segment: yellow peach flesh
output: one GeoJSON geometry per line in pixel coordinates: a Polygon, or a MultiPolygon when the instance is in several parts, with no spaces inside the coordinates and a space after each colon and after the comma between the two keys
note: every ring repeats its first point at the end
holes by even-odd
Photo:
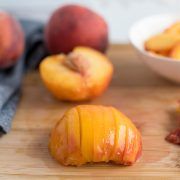
{"type": "Polygon", "coordinates": [[[43,81],[48,89],[53,95],[59,99],[64,100],[74,101],[87,100],[100,95],[105,90],[109,83],[111,79],[113,71],[112,65],[106,57],[100,53],[90,48],[82,47],[78,47],[73,50],[73,52],[66,56],[62,54],[60,55],[56,55],[45,58],[40,65],[40,73],[43,81]]]}
{"type": "Polygon", "coordinates": [[[117,164],[130,165],[136,161],[139,157],[141,153],[141,136],[139,132],[130,120],[125,116],[114,108],[94,105],[80,105],[74,108],[73,108],[66,112],[61,121],[56,126],[52,133],[50,140],[50,149],[51,153],[61,164],[66,165],[74,165],[78,166],[90,162],[107,162],[111,161],[117,163],[117,164]]]}

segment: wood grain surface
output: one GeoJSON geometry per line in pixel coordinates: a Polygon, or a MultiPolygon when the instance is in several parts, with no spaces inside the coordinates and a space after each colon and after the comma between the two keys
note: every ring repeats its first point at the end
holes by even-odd
{"type": "Polygon", "coordinates": [[[168,132],[177,126],[176,121],[173,116],[173,111],[180,96],[180,86],[179,86],[160,77],[146,67],[136,55],[130,46],[126,46],[114,45],[109,48],[108,55],[115,67],[115,73],[111,84],[107,91],[100,97],[92,101],[82,103],[95,104],[111,105],[116,107],[130,117],[142,133],[143,139],[143,154],[139,162],[129,167],[117,166],[110,164],[92,164],[80,167],[65,167],[58,164],[50,155],[47,148],[50,130],[61,117],[65,110],[77,104],[58,101],[44,88],[37,72],[28,73],[24,80],[22,88],[22,96],[13,123],[11,132],[5,135],[0,138],[0,179],[57,179],[74,178],[79,179],[83,178],[91,179],[98,178],[102,179],[106,178],[125,179],[180,179],[180,147],[168,143],[164,139],[168,132]]]}

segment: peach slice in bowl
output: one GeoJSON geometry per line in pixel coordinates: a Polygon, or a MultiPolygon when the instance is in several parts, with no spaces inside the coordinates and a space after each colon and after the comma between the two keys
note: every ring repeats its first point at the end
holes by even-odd
{"type": "MultiPolygon", "coordinates": [[[[169,27],[173,24],[180,21],[180,14],[171,13],[173,14],[171,14],[167,14],[155,15],[148,17],[144,18],[136,23],[134,24],[130,30],[129,35],[130,42],[133,46],[137,52],[137,53],[145,63],[146,64],[154,71],[160,75],[164,77],[177,83],[180,83],[180,60],[177,60],[173,58],[165,56],[159,56],[155,53],[151,53],[145,49],[145,44],[149,38],[161,33],[165,31],[169,27]]],[[[172,38],[170,38],[171,42],[172,38]]]]}

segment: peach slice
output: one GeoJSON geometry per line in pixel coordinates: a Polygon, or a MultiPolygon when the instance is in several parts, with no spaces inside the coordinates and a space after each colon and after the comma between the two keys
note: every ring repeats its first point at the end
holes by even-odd
{"type": "Polygon", "coordinates": [[[123,159],[123,163],[127,165],[131,165],[132,163],[133,162],[137,160],[141,154],[141,150],[142,146],[141,141],[142,143],[141,137],[139,131],[137,131],[136,127],[131,122],[128,118],[126,118],[127,124],[126,122],[126,127],[128,127],[126,133],[126,146],[124,150],[123,159]]]}
{"type": "Polygon", "coordinates": [[[153,36],[146,41],[145,44],[145,49],[150,51],[161,52],[166,52],[170,50],[179,40],[180,42],[180,35],[174,34],[173,34],[164,33],[160,34],[153,36]]]}
{"type": "Polygon", "coordinates": [[[76,46],[85,46],[93,48],[102,52],[106,51],[108,44],[108,27],[106,21],[100,15],[93,11],[88,8],[78,5],[71,4],[60,7],[54,11],[47,24],[45,27],[45,31],[44,38],[46,46],[50,53],[54,54],[61,53],[68,53],[72,51],[76,46]]]}
{"type": "Polygon", "coordinates": [[[168,28],[163,32],[165,33],[171,33],[176,34],[180,34],[180,22],[177,22],[173,24],[168,28]]]}
{"type": "Polygon", "coordinates": [[[64,100],[75,101],[88,100],[93,98],[102,94],[109,84],[112,77],[113,71],[113,67],[112,65],[105,55],[93,49],[85,47],[77,47],[69,54],[67,56],[63,54],[51,56],[48,57],[43,60],[40,65],[40,72],[42,79],[44,83],[48,89],[53,95],[59,99],[64,100]]]}
{"type": "Polygon", "coordinates": [[[170,52],[170,55],[169,56],[174,59],[176,60],[180,60],[180,42],[178,43],[174,46],[170,52]]]}
{"type": "Polygon", "coordinates": [[[105,125],[106,124],[102,123],[103,118],[103,114],[101,112],[101,106],[97,106],[97,108],[94,107],[93,110],[93,120],[94,118],[93,125],[94,136],[93,139],[93,162],[99,162],[104,161],[105,157],[104,156],[104,139],[105,141],[104,132],[105,125]]]}
{"type": "Polygon", "coordinates": [[[67,131],[66,120],[65,115],[57,124],[53,130],[51,134],[51,140],[49,144],[49,148],[53,157],[57,157],[57,161],[61,162],[65,165],[67,164],[66,160],[68,156],[67,147],[68,149],[67,138],[67,131]],[[60,147],[62,148],[59,148],[60,147]]]}
{"type": "Polygon", "coordinates": [[[116,126],[115,133],[115,139],[113,152],[112,156],[113,155],[111,159],[113,159],[117,164],[117,161],[120,165],[123,161],[123,157],[125,149],[126,143],[126,137],[127,133],[126,132],[127,130],[126,125],[126,121],[120,120],[124,117],[121,117],[121,116],[115,108],[111,108],[111,110],[113,114],[115,121],[115,128],[116,126]]]}
{"type": "Polygon", "coordinates": [[[140,156],[141,152],[141,137],[139,133],[133,123],[124,115],[120,112],[118,111],[114,108],[112,108],[116,122],[116,138],[113,156],[115,162],[118,163],[123,164],[130,165],[140,156]]]}
{"type": "Polygon", "coordinates": [[[94,112],[89,111],[89,109],[85,106],[83,106],[79,107],[81,108],[77,107],[79,114],[80,122],[81,126],[80,130],[81,136],[81,152],[83,157],[85,158],[86,162],[92,162],[93,156],[93,137],[94,133],[93,128],[93,121],[91,116],[92,115],[90,114],[94,112]],[[84,108],[83,109],[83,110],[80,109],[84,108]]]}
{"type": "Polygon", "coordinates": [[[116,130],[115,132],[116,126],[113,114],[109,109],[109,106],[108,108],[103,106],[101,106],[103,112],[101,113],[103,113],[104,125],[104,140],[105,138],[104,145],[104,158],[103,158],[105,162],[107,162],[111,160],[111,157],[113,153],[114,148],[115,136],[116,130]]]}
{"type": "Polygon", "coordinates": [[[79,117],[78,110],[75,108],[74,107],[71,111],[67,111],[65,116],[67,129],[67,142],[68,156],[66,162],[68,164],[74,165],[74,162],[79,165],[84,163],[85,161],[81,152],[81,131],[80,133],[81,127],[80,128],[81,124],[79,117]]]}

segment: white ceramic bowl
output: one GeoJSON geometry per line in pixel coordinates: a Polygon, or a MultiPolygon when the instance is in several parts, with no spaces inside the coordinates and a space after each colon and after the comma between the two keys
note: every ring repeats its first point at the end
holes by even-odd
{"type": "Polygon", "coordinates": [[[180,14],[163,14],[159,15],[156,15],[145,18],[141,20],[134,24],[130,30],[129,35],[130,41],[131,43],[137,51],[140,56],[145,63],[153,70],[164,77],[174,81],[180,83],[180,61],[171,59],[171,58],[162,57],[151,54],[144,50],[144,42],[151,36],[163,31],[165,29],[169,26],[175,22],[180,21],[180,14]]]}

